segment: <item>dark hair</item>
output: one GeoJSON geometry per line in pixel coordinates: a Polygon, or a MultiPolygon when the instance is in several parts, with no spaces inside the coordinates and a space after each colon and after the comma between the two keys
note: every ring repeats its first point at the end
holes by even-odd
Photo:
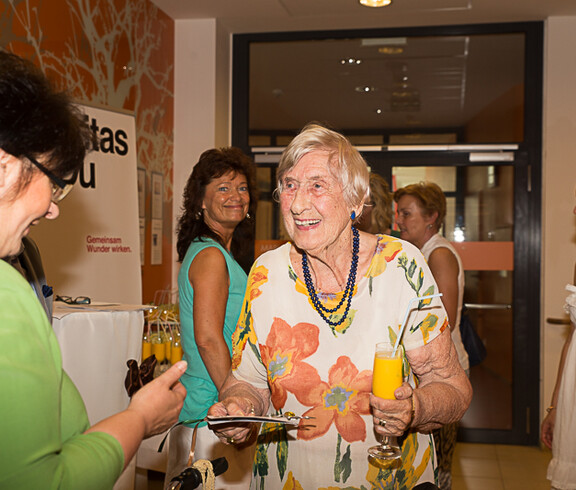
{"type": "Polygon", "coordinates": [[[446,213],[446,198],[441,188],[434,182],[427,181],[408,185],[395,191],[394,198],[396,203],[405,195],[412,196],[418,200],[423,215],[430,216],[435,212],[438,214],[434,224],[437,231],[442,227],[446,213]]]}
{"type": "MultiPolygon", "coordinates": [[[[58,91],[39,69],[32,62],[0,49],[0,148],[19,159],[27,156],[44,157],[44,163],[56,176],[65,178],[78,171],[81,167],[92,137],[80,111],[66,94],[58,91]]],[[[25,165],[20,186],[24,187],[30,180],[34,167],[30,163],[25,165]]]]}
{"type": "Polygon", "coordinates": [[[231,246],[231,252],[236,257],[247,254],[254,234],[253,220],[255,215],[258,195],[256,181],[256,172],[253,160],[242,152],[239,148],[228,147],[224,148],[207,150],[201,155],[198,162],[194,167],[185,187],[183,197],[182,213],[178,221],[177,242],[178,262],[182,261],[192,241],[199,237],[211,238],[224,246],[222,238],[206,225],[202,217],[202,204],[205,194],[206,186],[215,179],[220,177],[229,172],[244,175],[247,180],[250,202],[248,211],[251,217],[240,222],[234,231],[231,246]]]}

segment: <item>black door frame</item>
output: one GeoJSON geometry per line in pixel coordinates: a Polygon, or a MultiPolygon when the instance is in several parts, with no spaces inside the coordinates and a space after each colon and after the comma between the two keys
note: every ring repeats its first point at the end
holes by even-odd
{"type": "MultiPolygon", "coordinates": [[[[525,50],[524,138],[514,156],[514,224],[514,319],[513,430],[469,429],[462,436],[463,440],[474,442],[537,445],[539,440],[540,407],[540,328],[541,239],[542,135],[543,53],[543,22],[514,23],[361,30],[238,34],[233,36],[232,109],[232,144],[249,153],[249,83],[250,43],[261,42],[379,36],[383,37],[404,36],[440,36],[503,33],[524,33],[526,41],[525,50]]],[[[418,151],[393,152],[381,151],[377,159],[386,167],[396,165],[426,166],[434,160],[438,161],[438,154],[418,151]]],[[[453,166],[464,166],[469,164],[468,152],[448,151],[442,153],[442,164],[453,166]]],[[[367,159],[374,160],[377,155],[369,154],[367,159]]],[[[500,162],[486,162],[486,165],[498,165],[500,162]]]]}

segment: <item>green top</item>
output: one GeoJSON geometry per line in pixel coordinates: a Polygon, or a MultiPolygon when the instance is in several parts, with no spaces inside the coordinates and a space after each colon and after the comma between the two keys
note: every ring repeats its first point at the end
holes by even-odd
{"type": "Polygon", "coordinates": [[[0,488],[45,489],[111,489],[121,472],[124,464],[124,455],[120,443],[110,435],[100,432],[82,434],[89,426],[86,409],[78,391],[63,369],[59,346],[45,313],[28,283],[12,266],[0,259],[0,439],[0,488]]]}

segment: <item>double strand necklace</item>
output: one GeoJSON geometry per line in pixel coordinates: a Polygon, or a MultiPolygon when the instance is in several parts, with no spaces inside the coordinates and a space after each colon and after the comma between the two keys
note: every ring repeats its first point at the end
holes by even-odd
{"type": "Polygon", "coordinates": [[[332,326],[337,326],[344,322],[348,315],[350,307],[355,284],[359,253],[359,231],[352,225],[353,240],[352,261],[345,290],[343,295],[336,307],[330,309],[326,307],[320,302],[313,283],[308,264],[307,254],[303,251],[302,260],[302,269],[308,293],[315,309],[326,323],[332,326]],[[338,321],[333,321],[329,318],[329,314],[337,312],[346,300],[346,305],[344,313],[338,321]]]}

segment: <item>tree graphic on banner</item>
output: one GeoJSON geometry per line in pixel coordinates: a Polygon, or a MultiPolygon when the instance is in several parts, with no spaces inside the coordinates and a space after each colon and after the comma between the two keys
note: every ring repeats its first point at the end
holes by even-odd
{"type": "Polygon", "coordinates": [[[173,71],[172,56],[166,56],[166,42],[172,53],[173,41],[171,21],[148,0],[129,1],[115,0],[105,2],[96,0],[51,0],[43,3],[39,0],[8,0],[0,10],[0,26],[4,27],[0,36],[3,45],[17,53],[30,58],[49,76],[55,79],[79,101],[132,111],[136,113],[136,123],[139,164],[151,172],[157,172],[163,175],[165,201],[172,201],[172,180],[170,176],[172,167],[173,143],[172,137],[173,71]]]}

